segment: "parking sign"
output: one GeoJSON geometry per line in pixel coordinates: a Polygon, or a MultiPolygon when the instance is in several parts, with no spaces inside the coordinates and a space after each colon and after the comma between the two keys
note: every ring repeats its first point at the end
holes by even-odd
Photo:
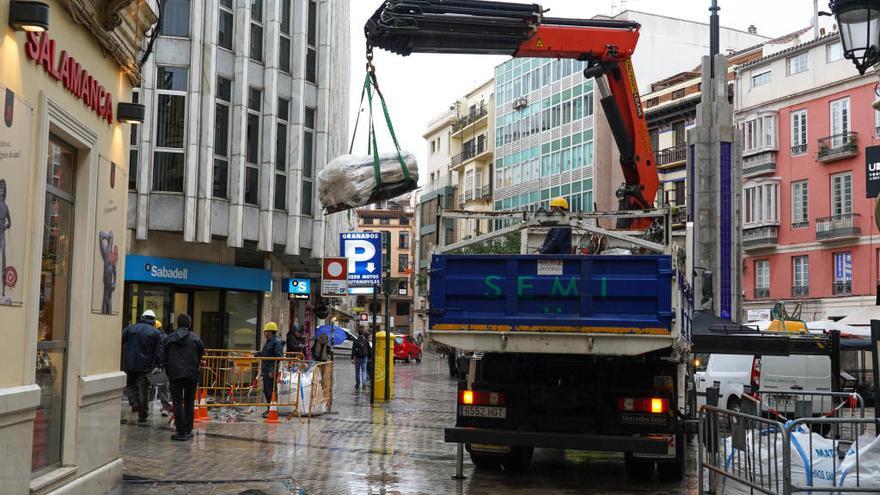
{"type": "Polygon", "coordinates": [[[381,232],[349,232],[340,234],[340,255],[348,259],[348,287],[371,287],[382,282],[382,247],[381,232]]]}

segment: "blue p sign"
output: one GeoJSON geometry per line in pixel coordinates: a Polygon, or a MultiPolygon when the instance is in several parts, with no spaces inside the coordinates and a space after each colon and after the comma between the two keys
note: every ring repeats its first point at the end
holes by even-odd
{"type": "Polygon", "coordinates": [[[341,255],[348,259],[348,281],[350,287],[368,287],[381,283],[382,263],[381,232],[352,232],[340,234],[340,241],[341,255]]]}

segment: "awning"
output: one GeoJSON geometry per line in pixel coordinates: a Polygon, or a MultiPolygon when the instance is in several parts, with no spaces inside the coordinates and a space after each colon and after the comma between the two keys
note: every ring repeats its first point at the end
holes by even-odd
{"type": "Polygon", "coordinates": [[[872,319],[880,320],[880,306],[867,306],[862,308],[861,308],[848,316],[838,321],[839,324],[854,326],[862,326],[869,327],[872,319]]]}

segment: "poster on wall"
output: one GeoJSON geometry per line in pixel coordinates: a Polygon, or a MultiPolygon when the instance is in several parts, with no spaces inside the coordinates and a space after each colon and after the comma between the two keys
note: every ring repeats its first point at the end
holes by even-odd
{"type": "Polygon", "coordinates": [[[880,193],[880,146],[870,146],[865,148],[866,168],[866,198],[876,198],[880,193]]]}
{"type": "Polygon", "coordinates": [[[121,306],[122,286],[123,279],[119,273],[120,246],[125,232],[126,222],[124,206],[127,192],[126,170],[103,157],[99,157],[97,188],[96,228],[94,241],[96,245],[94,259],[92,295],[92,312],[102,314],[117,315],[121,306]]]}
{"type": "Polygon", "coordinates": [[[9,89],[0,84],[0,96],[3,100],[3,118],[0,124],[0,276],[0,305],[21,306],[23,297],[22,283],[27,235],[27,198],[29,187],[29,172],[31,168],[31,157],[30,153],[32,132],[31,125],[32,109],[9,89]]]}

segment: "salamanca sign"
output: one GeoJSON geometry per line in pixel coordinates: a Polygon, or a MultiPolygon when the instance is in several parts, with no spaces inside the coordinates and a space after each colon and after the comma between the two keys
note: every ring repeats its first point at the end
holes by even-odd
{"type": "Polygon", "coordinates": [[[50,38],[47,32],[38,33],[29,31],[25,47],[25,55],[37,65],[42,65],[45,71],[56,80],[61,82],[68,91],[78,98],[101,118],[106,120],[109,124],[113,124],[113,109],[112,94],[101,84],[71,56],[65,50],[61,50],[60,54],[56,60],[56,41],[50,38]]]}

